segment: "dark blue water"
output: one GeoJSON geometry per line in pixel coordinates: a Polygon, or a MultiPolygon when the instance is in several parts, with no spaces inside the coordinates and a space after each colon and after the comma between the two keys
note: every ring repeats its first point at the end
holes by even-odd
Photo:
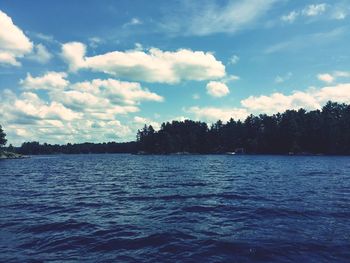
{"type": "Polygon", "coordinates": [[[0,262],[222,262],[350,262],[350,157],[232,156],[144,156],[122,155],[36,156],[30,159],[0,161],[0,262]]]}

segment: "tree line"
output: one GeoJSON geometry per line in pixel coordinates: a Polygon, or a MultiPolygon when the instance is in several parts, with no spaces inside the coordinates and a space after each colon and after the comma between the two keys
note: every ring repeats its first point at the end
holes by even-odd
{"type": "Polygon", "coordinates": [[[321,110],[307,111],[303,109],[295,110],[288,110],[284,112],[271,115],[262,114],[258,116],[250,115],[243,121],[231,119],[225,123],[220,120],[210,126],[203,122],[188,120],[163,123],[159,131],[155,131],[152,126],[145,125],[143,129],[138,131],[137,136],[138,149],[146,153],[164,154],[171,153],[210,153],[241,152],[261,154],[350,154],[350,105],[328,102],[321,110]]]}
{"type": "Polygon", "coordinates": [[[27,142],[23,143],[20,147],[15,149],[16,152],[21,154],[28,155],[33,155],[40,154],[44,155],[51,154],[86,154],[95,153],[99,154],[106,153],[133,153],[137,152],[137,142],[131,142],[119,143],[115,142],[101,143],[83,143],[73,144],[69,143],[64,145],[53,144],[55,145],[45,143],[41,144],[38,142],[34,141],[32,142],[27,142]]]}
{"type": "MultiPolygon", "coordinates": [[[[150,125],[146,125],[137,132],[136,141],[121,143],[114,142],[104,143],[85,143],[60,145],[35,142],[25,142],[19,147],[15,148],[10,145],[8,149],[25,155],[38,154],[55,154],[59,153],[70,154],[101,153],[133,153],[156,154],[185,153],[196,153],[200,154],[236,152],[242,153],[265,154],[350,154],[350,105],[328,102],[321,110],[307,111],[303,109],[295,110],[288,110],[284,112],[271,115],[262,114],[258,116],[250,115],[244,121],[231,119],[225,123],[219,120],[210,126],[204,122],[188,120],[167,122],[162,124],[158,132],[150,125]]],[[[0,146],[6,144],[6,136],[0,125],[0,146]]]]}

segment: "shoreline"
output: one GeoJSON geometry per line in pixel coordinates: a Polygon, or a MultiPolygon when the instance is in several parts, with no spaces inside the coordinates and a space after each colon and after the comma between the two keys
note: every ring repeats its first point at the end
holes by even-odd
{"type": "Polygon", "coordinates": [[[29,158],[32,156],[46,156],[65,155],[69,156],[70,155],[113,155],[117,154],[123,155],[128,154],[126,155],[143,156],[191,156],[195,155],[199,156],[203,155],[203,156],[207,155],[230,156],[277,156],[300,157],[315,157],[332,156],[336,157],[337,156],[350,157],[350,155],[342,154],[308,154],[300,153],[302,154],[278,153],[246,153],[242,154],[222,153],[132,153],[128,152],[122,153],[97,153],[92,152],[88,153],[54,153],[46,154],[44,153],[25,155],[14,153],[10,153],[17,155],[14,157],[8,157],[4,158],[0,152],[0,159],[22,159],[29,158]]]}
{"type": "Polygon", "coordinates": [[[13,159],[20,159],[29,158],[29,157],[24,155],[12,152],[2,151],[0,153],[0,160],[13,159]]]}

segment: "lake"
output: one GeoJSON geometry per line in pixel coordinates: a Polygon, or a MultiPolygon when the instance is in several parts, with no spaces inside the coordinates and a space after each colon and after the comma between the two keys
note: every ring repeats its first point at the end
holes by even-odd
{"type": "Polygon", "coordinates": [[[206,155],[168,156],[104,155],[70,155],[36,156],[29,159],[0,161],[0,262],[7,262],[232,262],[349,262],[350,256],[350,157],[302,156],[240,156],[206,155]]]}

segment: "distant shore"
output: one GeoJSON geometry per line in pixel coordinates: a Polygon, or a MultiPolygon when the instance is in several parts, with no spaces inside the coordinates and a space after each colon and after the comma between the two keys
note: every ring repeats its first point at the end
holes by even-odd
{"type": "Polygon", "coordinates": [[[1,153],[0,151],[0,160],[3,159],[21,159],[26,158],[28,157],[21,154],[5,151],[2,151],[1,153]]]}

